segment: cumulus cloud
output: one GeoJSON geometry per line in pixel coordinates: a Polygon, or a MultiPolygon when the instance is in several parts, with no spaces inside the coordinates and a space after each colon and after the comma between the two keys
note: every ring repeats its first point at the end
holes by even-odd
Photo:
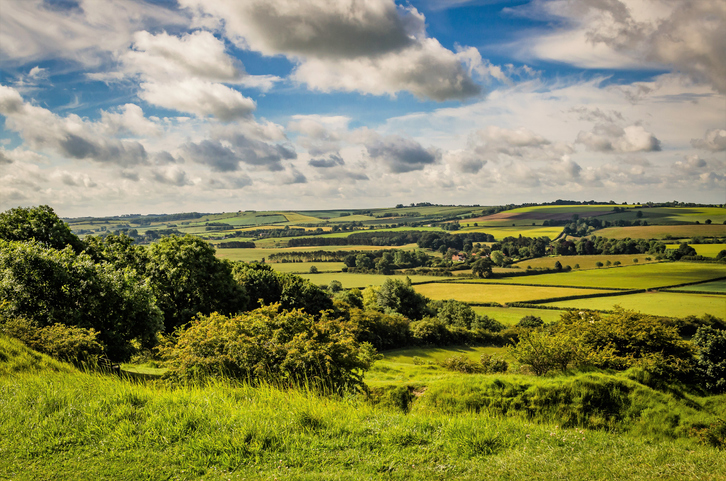
{"type": "Polygon", "coordinates": [[[249,118],[257,106],[252,99],[245,97],[239,92],[222,84],[210,82],[194,78],[183,80],[167,83],[142,83],[139,97],[152,104],[166,108],[194,114],[200,117],[213,116],[223,121],[230,121],[242,118],[249,118]]]}
{"type": "Polygon", "coordinates": [[[397,135],[392,135],[384,138],[380,138],[370,141],[365,144],[368,153],[372,158],[382,160],[390,172],[395,173],[404,173],[418,170],[422,170],[427,166],[435,164],[441,157],[441,151],[433,147],[427,149],[417,142],[397,135]]]}
{"type": "Polygon", "coordinates": [[[547,15],[565,19],[568,28],[536,40],[529,39],[530,52],[540,57],[570,62],[580,66],[614,68],[651,66],[658,67],[668,66],[685,73],[695,80],[708,82],[721,92],[726,92],[726,57],[722,54],[726,48],[726,7],[721,0],[654,0],[647,2],[635,0],[567,0],[554,2],[537,1],[525,9],[541,18],[547,15]]]}
{"type": "Polygon", "coordinates": [[[81,187],[92,188],[97,186],[97,183],[92,180],[89,176],[85,174],[73,173],[66,171],[58,171],[53,175],[57,178],[65,185],[73,187],[81,187]]]}
{"type": "Polygon", "coordinates": [[[326,158],[316,159],[312,159],[307,163],[310,165],[317,168],[330,168],[346,164],[342,157],[338,154],[332,154],[326,158]]]}
{"type": "Polygon", "coordinates": [[[42,0],[3,0],[0,18],[0,60],[19,63],[48,58],[65,58],[93,66],[101,64],[110,53],[126,48],[131,41],[133,33],[147,27],[165,25],[170,27],[189,24],[188,17],[154,4],[132,0],[106,0],[102,2],[90,0],[79,0],[74,8],[70,2],[53,3],[42,0]]]}
{"type": "Polygon", "coordinates": [[[721,152],[726,150],[726,130],[722,129],[709,129],[701,139],[691,139],[691,145],[698,149],[714,152],[721,152]]]}
{"type": "Polygon", "coordinates": [[[470,71],[484,72],[483,63],[465,49],[457,54],[445,48],[435,39],[426,37],[424,16],[413,7],[397,6],[393,0],[370,0],[363,2],[355,0],[250,0],[243,2],[228,0],[209,2],[198,0],[181,0],[182,5],[224,20],[225,35],[240,47],[260,52],[267,56],[283,54],[298,64],[292,75],[293,79],[319,91],[355,91],[377,95],[393,95],[401,91],[409,91],[418,97],[440,101],[466,98],[480,94],[481,87],[473,81],[470,71]],[[479,61],[473,68],[470,63],[479,61]],[[464,67],[468,61],[470,69],[464,67]]]}
{"type": "Polygon", "coordinates": [[[108,135],[114,135],[128,133],[140,136],[153,135],[157,135],[161,134],[161,130],[159,126],[144,116],[143,110],[137,105],[133,104],[126,104],[117,108],[115,112],[102,111],[101,124],[108,128],[108,135]]]}
{"type": "Polygon", "coordinates": [[[293,167],[289,172],[287,176],[283,180],[283,184],[289,185],[296,184],[303,184],[308,182],[306,176],[298,170],[293,167]]]}
{"type": "Polygon", "coordinates": [[[478,154],[464,149],[456,149],[458,150],[447,151],[443,158],[445,163],[452,166],[456,171],[467,174],[476,174],[483,168],[487,161],[478,154]]]}
{"type": "Polygon", "coordinates": [[[684,161],[678,161],[673,164],[673,169],[683,174],[691,175],[696,174],[700,174],[708,167],[708,163],[697,155],[691,155],[686,157],[684,161]]]}
{"type": "Polygon", "coordinates": [[[240,175],[232,176],[226,175],[222,178],[211,178],[207,180],[207,184],[211,189],[226,190],[231,190],[240,189],[252,185],[253,181],[248,175],[240,175]]]}
{"type": "Polygon", "coordinates": [[[186,172],[177,166],[172,166],[166,169],[153,169],[151,172],[153,180],[159,183],[180,187],[187,185],[194,185],[187,177],[186,172]]]}
{"type": "Polygon", "coordinates": [[[589,151],[622,153],[639,152],[652,152],[661,150],[661,143],[652,133],[648,132],[640,125],[633,125],[623,128],[615,124],[598,124],[589,132],[582,131],[578,134],[576,142],[584,145],[589,151]]]}
{"type": "Polygon", "coordinates": [[[136,141],[110,138],[102,134],[110,128],[102,123],[88,122],[73,114],[63,118],[46,109],[25,102],[15,89],[0,85],[0,113],[6,117],[5,127],[11,130],[17,132],[32,149],[50,149],[67,158],[78,159],[89,159],[99,162],[123,165],[143,164],[147,162],[148,155],[144,146],[136,141]]]}
{"type": "Polygon", "coordinates": [[[239,170],[241,163],[262,168],[271,171],[280,171],[284,169],[282,161],[296,158],[296,153],[291,147],[280,144],[273,144],[251,138],[243,133],[238,133],[233,135],[227,135],[224,139],[204,140],[198,143],[190,142],[182,145],[182,153],[194,162],[210,166],[213,171],[220,172],[231,172],[239,170]]]}

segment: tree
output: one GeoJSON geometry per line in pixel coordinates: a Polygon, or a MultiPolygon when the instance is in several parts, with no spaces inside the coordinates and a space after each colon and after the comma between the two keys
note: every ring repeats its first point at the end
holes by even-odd
{"type": "Polygon", "coordinates": [[[704,380],[704,384],[708,390],[718,393],[726,391],[726,330],[719,330],[709,326],[702,326],[698,328],[692,340],[697,349],[697,357],[696,368],[698,373],[704,380]]]}
{"type": "Polygon", "coordinates": [[[104,345],[107,355],[113,360],[125,360],[135,351],[134,340],[144,348],[150,348],[155,344],[157,333],[163,329],[161,312],[155,305],[151,287],[131,269],[120,269],[109,263],[96,264],[90,256],[84,253],[76,255],[70,246],[62,250],[48,249],[36,242],[12,242],[0,241],[0,298],[6,301],[5,316],[11,318],[24,318],[30,320],[39,328],[60,324],[98,331],[98,341],[104,345]]]}
{"type": "Polygon", "coordinates": [[[597,263],[596,261],[596,266],[599,268],[603,267],[604,264],[602,262],[598,261],[597,263]]]}
{"type": "Polygon", "coordinates": [[[392,311],[401,314],[410,319],[421,319],[427,314],[426,307],[428,300],[422,295],[416,292],[410,284],[397,279],[387,279],[380,289],[377,293],[377,303],[379,307],[385,311],[392,311]]]}
{"type": "Polygon", "coordinates": [[[705,224],[709,225],[713,222],[712,221],[711,219],[707,219],[705,222],[705,224]]]}
{"type": "Polygon", "coordinates": [[[85,245],[56,214],[52,208],[46,205],[36,207],[26,208],[19,207],[0,213],[0,238],[9,241],[35,241],[47,247],[58,249],[62,249],[70,245],[76,253],[81,252],[85,245]]]}
{"type": "Polygon", "coordinates": [[[562,269],[562,263],[561,265],[560,261],[556,261],[554,265],[555,270],[561,271],[562,269]]]}
{"type": "Polygon", "coordinates": [[[249,301],[246,290],[233,279],[231,264],[216,257],[214,248],[201,239],[187,235],[183,237],[174,235],[162,239],[149,248],[149,261],[147,273],[158,304],[164,315],[164,325],[169,332],[189,322],[198,312],[207,315],[215,311],[226,315],[236,313],[245,309],[249,301]]]}
{"type": "Polygon", "coordinates": [[[455,300],[445,300],[442,304],[437,313],[437,317],[445,326],[453,326],[471,329],[473,323],[475,323],[477,316],[470,306],[455,300]]]}
{"type": "Polygon", "coordinates": [[[472,273],[480,278],[487,278],[491,277],[492,273],[492,262],[487,258],[479,258],[472,266],[472,273]]]}
{"type": "Polygon", "coordinates": [[[319,273],[319,271],[316,266],[314,266],[314,265],[310,267],[309,272],[311,274],[315,274],[319,273]]]}
{"type": "Polygon", "coordinates": [[[500,251],[496,250],[491,252],[490,257],[491,261],[495,264],[501,267],[504,265],[505,258],[504,254],[500,251]]]}

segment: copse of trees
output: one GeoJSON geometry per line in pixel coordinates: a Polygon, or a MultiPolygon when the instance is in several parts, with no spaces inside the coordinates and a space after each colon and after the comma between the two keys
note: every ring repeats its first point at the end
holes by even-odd
{"type": "Polygon", "coordinates": [[[46,247],[57,249],[62,249],[69,245],[76,252],[81,252],[84,247],[83,243],[55,213],[53,209],[45,204],[35,208],[25,208],[19,207],[0,213],[0,239],[8,241],[29,241],[33,240],[46,247]]]}

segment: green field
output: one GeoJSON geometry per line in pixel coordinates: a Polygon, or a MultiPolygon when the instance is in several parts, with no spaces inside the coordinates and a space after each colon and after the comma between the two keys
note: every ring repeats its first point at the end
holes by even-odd
{"type": "Polygon", "coordinates": [[[437,283],[432,283],[414,286],[416,291],[434,300],[444,300],[453,299],[467,303],[485,303],[496,302],[502,304],[514,302],[525,302],[569,296],[608,293],[613,291],[593,289],[582,289],[562,287],[549,287],[515,286],[492,284],[437,283]]]}
{"type": "Polygon", "coordinates": [[[611,310],[615,304],[619,305],[624,308],[634,310],[653,315],[675,317],[683,317],[691,315],[700,316],[707,313],[722,318],[726,318],[726,296],[720,295],[710,295],[667,292],[656,292],[603,298],[594,298],[556,302],[546,304],[550,306],[565,308],[580,308],[600,310],[611,310]]]}
{"type": "Polygon", "coordinates": [[[522,308],[510,307],[500,307],[472,306],[472,308],[478,315],[485,315],[498,321],[505,325],[509,326],[514,325],[519,322],[522,318],[529,315],[541,318],[544,322],[549,323],[558,321],[563,311],[551,309],[522,308]]]}
{"type": "Polygon", "coordinates": [[[393,279],[404,280],[408,277],[413,283],[428,282],[435,281],[437,277],[416,275],[409,276],[401,275],[390,275],[368,274],[350,273],[339,272],[335,273],[300,274],[301,277],[308,279],[317,285],[328,285],[331,281],[336,280],[340,281],[345,289],[355,288],[364,288],[369,285],[381,285],[388,279],[393,279]]]}
{"type": "Polygon", "coordinates": [[[611,227],[595,231],[593,234],[602,237],[616,239],[632,238],[655,239],[662,240],[670,238],[679,239],[689,239],[695,236],[708,237],[722,237],[726,236],[726,225],[720,224],[715,224],[709,225],[702,224],[698,225],[657,225],[622,227],[611,227]]]}
{"type": "Polygon", "coordinates": [[[682,291],[702,291],[719,292],[726,293],[726,279],[720,280],[711,282],[680,287],[673,290],[682,291]]]}
{"type": "Polygon", "coordinates": [[[522,225],[512,226],[511,223],[507,226],[481,226],[475,227],[472,222],[470,227],[465,227],[458,231],[454,231],[453,233],[483,232],[494,236],[496,240],[501,240],[507,237],[517,237],[521,235],[525,237],[548,237],[554,240],[562,231],[563,227],[536,227],[529,225],[522,225]]]}
{"type": "Polygon", "coordinates": [[[514,264],[514,265],[526,270],[529,265],[533,268],[554,268],[557,261],[564,267],[568,265],[574,268],[577,263],[580,269],[593,269],[597,268],[596,262],[602,262],[604,265],[608,260],[612,263],[619,261],[623,266],[637,264],[652,263],[657,262],[653,256],[645,254],[636,254],[632,255],[603,255],[581,256],[563,256],[543,257],[525,260],[514,264]],[[650,261],[646,261],[646,257],[651,257],[650,261]],[[638,263],[633,261],[638,258],[638,263]]]}
{"type": "MultiPolygon", "coordinates": [[[[273,253],[295,252],[338,251],[371,251],[385,249],[387,247],[373,246],[315,246],[313,247],[299,247],[289,248],[285,247],[277,248],[229,248],[216,250],[216,256],[220,258],[236,261],[242,261],[246,262],[259,261],[266,259],[273,253]]],[[[415,250],[419,248],[416,244],[410,244],[398,247],[398,249],[411,250],[415,250]]]]}
{"type": "Polygon", "coordinates": [[[726,244],[688,244],[696,250],[697,254],[707,257],[711,257],[715,258],[721,250],[726,250],[726,244]]]}
{"type": "Polygon", "coordinates": [[[341,269],[346,265],[341,262],[301,262],[299,263],[268,263],[268,265],[276,271],[281,272],[300,274],[304,274],[309,273],[312,266],[316,267],[320,273],[331,272],[341,272],[341,269]]]}
{"type": "Polygon", "coordinates": [[[687,263],[683,262],[675,263],[671,262],[629,266],[625,267],[616,267],[548,274],[503,278],[490,281],[486,280],[462,280],[457,282],[465,282],[484,283],[491,282],[515,284],[525,284],[620,289],[646,289],[671,286],[688,283],[704,281],[726,276],[726,265],[714,264],[687,263]]]}

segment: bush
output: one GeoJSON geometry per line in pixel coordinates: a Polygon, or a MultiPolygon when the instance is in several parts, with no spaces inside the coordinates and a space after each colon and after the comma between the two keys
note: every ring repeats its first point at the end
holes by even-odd
{"type": "Polygon", "coordinates": [[[520,320],[517,324],[518,327],[529,328],[535,328],[540,327],[545,323],[540,317],[528,315],[520,319],[520,320]]]}
{"type": "Polygon", "coordinates": [[[464,355],[447,358],[441,362],[441,366],[448,370],[470,374],[484,372],[484,368],[473,360],[464,355]]]}
{"type": "Polygon", "coordinates": [[[698,373],[704,381],[705,387],[710,391],[717,393],[726,392],[726,331],[715,329],[709,326],[700,326],[692,340],[697,349],[697,356],[696,369],[698,373]]]}
{"type": "Polygon", "coordinates": [[[483,372],[488,373],[502,373],[508,370],[508,365],[507,361],[500,357],[487,354],[483,354],[479,357],[483,368],[483,372]]]}
{"type": "Polygon", "coordinates": [[[415,343],[425,345],[440,345],[448,343],[450,336],[449,331],[441,321],[436,318],[426,318],[422,320],[411,322],[409,326],[412,339],[415,343]]]}
{"type": "Polygon", "coordinates": [[[83,365],[97,365],[99,359],[103,354],[104,348],[98,341],[98,332],[93,329],[87,329],[59,324],[55,324],[40,328],[31,321],[22,318],[4,319],[0,326],[0,330],[6,335],[20,340],[31,349],[48,355],[58,360],[72,363],[78,366],[83,365]]]}
{"type": "Polygon", "coordinates": [[[370,367],[369,360],[361,359],[361,350],[352,333],[343,322],[323,315],[318,321],[310,314],[298,309],[290,311],[281,310],[277,304],[232,317],[228,317],[215,313],[195,318],[187,330],[179,333],[177,342],[161,350],[172,378],[195,381],[209,377],[225,376],[252,382],[266,381],[288,385],[303,385],[337,391],[363,388],[363,373],[370,367]]]}
{"type": "Polygon", "coordinates": [[[582,355],[577,343],[569,336],[565,334],[552,334],[542,330],[523,329],[520,333],[518,342],[513,346],[508,348],[510,353],[519,363],[530,366],[534,374],[541,376],[555,369],[566,370],[571,363],[576,363],[582,355]]]}
{"type": "Polygon", "coordinates": [[[405,346],[409,344],[409,320],[401,316],[384,314],[377,311],[352,308],[349,312],[348,326],[358,342],[366,342],[371,343],[377,350],[392,349],[405,346]]]}

